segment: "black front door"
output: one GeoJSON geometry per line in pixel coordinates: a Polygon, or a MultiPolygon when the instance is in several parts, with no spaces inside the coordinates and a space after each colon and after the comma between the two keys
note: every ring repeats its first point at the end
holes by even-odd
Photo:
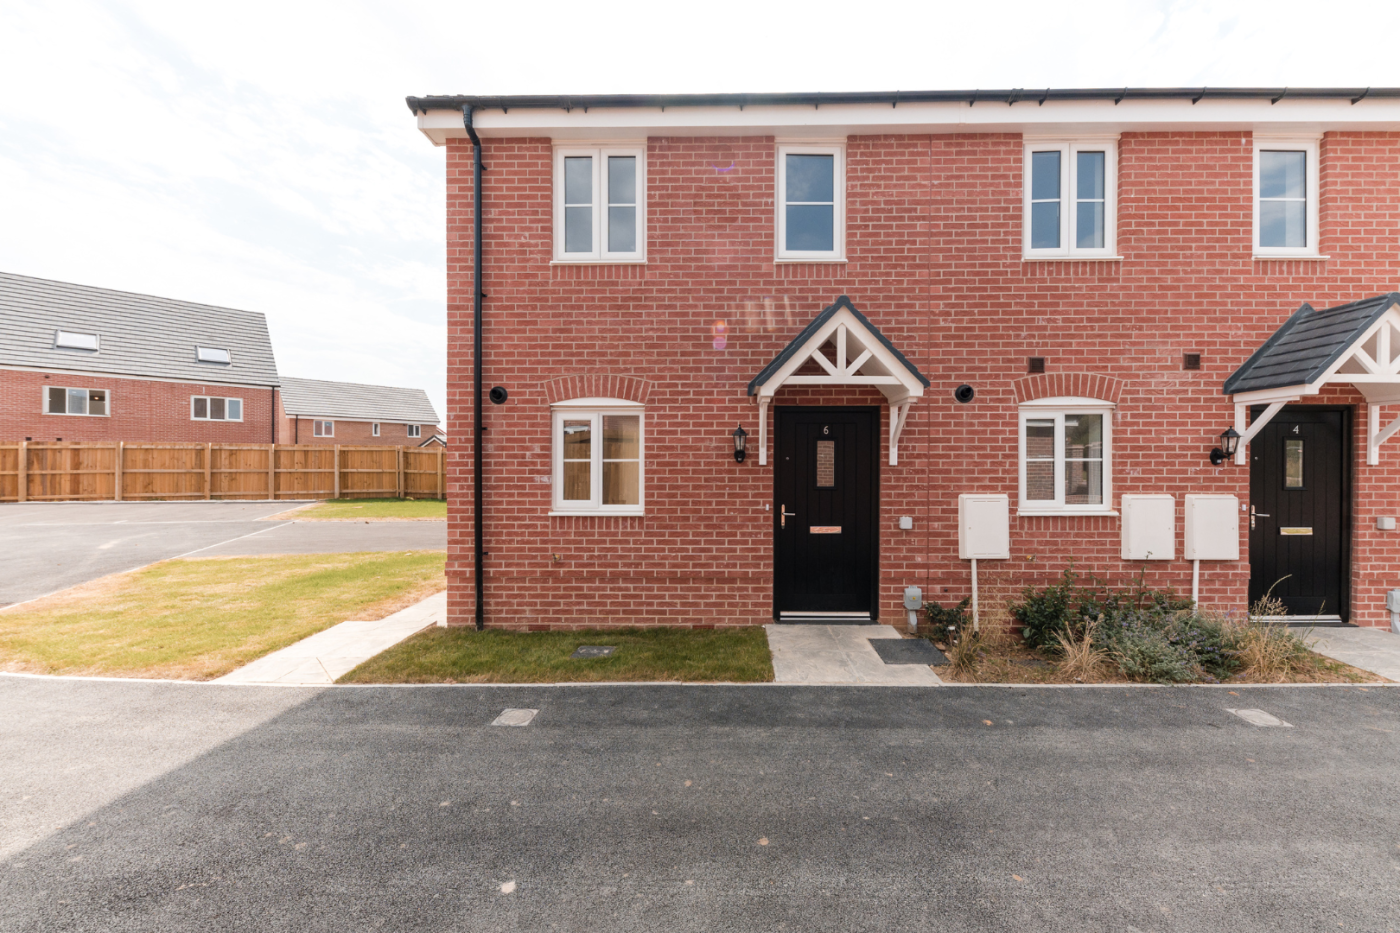
{"type": "Polygon", "coordinates": [[[1284,604],[1290,616],[1328,615],[1348,618],[1350,491],[1349,465],[1350,410],[1302,406],[1283,408],[1250,443],[1250,604],[1269,592],[1284,604]]]}
{"type": "Polygon", "coordinates": [[[877,617],[874,594],[877,562],[876,512],[878,495],[878,447],[879,409],[855,407],[828,408],[798,407],[776,409],[774,532],[775,536],[775,617],[789,621],[877,617]]]}

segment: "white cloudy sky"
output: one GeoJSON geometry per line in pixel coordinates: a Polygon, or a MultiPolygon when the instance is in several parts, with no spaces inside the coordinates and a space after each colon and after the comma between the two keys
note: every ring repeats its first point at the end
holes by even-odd
{"type": "Polygon", "coordinates": [[[1390,46],[1400,27],[1400,4],[1247,0],[1236,2],[922,2],[692,3],[628,2],[262,2],[215,4],[150,0],[102,3],[8,0],[0,5],[0,270],[262,311],[268,315],[283,374],[425,387],[441,411],[444,395],[443,155],[418,134],[402,99],[408,94],[855,90],[993,87],[1203,85],[1400,85],[1390,46]]]}

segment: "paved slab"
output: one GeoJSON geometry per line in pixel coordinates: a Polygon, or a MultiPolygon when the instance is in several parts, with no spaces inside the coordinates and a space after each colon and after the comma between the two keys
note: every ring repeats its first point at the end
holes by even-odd
{"type": "Polygon", "coordinates": [[[0,607],[32,599],[111,574],[182,555],[209,556],[428,549],[441,550],[446,548],[446,522],[372,523],[267,522],[266,517],[287,511],[292,502],[2,503],[0,511],[0,607]]]}
{"type": "Polygon", "coordinates": [[[233,930],[537,931],[875,933],[1024,931],[1194,933],[1396,929],[1397,805],[1387,791],[1400,769],[1400,688],[1304,687],[1222,688],[897,688],[754,686],[391,687],[287,689],[0,678],[0,928],[8,933],[233,930]],[[1258,707],[1294,728],[1257,728],[1225,708],[1258,707]],[[525,728],[490,726],[507,709],[540,711],[525,728]]]}
{"type": "Polygon", "coordinates": [[[1400,682],[1400,636],[1380,628],[1328,628],[1311,629],[1304,637],[1316,652],[1378,675],[1392,681],[1400,682]]]}
{"type": "Polygon", "coordinates": [[[220,684],[267,684],[309,686],[329,685],[361,663],[426,628],[446,622],[446,593],[442,592],[378,621],[346,621],[263,657],[216,680],[220,684]]]}
{"type": "Polygon", "coordinates": [[[827,685],[850,684],[924,686],[942,684],[940,680],[927,665],[886,665],[869,643],[872,638],[900,638],[900,634],[888,625],[767,624],[766,629],[777,683],[827,685]]]}

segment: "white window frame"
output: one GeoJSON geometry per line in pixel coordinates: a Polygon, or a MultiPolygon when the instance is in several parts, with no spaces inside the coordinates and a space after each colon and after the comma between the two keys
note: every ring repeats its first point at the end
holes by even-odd
{"type": "Polygon", "coordinates": [[[372,437],[380,437],[380,423],[374,422],[372,425],[372,437]]]}
{"type": "Polygon", "coordinates": [[[1253,138],[1253,255],[1257,258],[1329,258],[1320,254],[1319,198],[1320,188],[1320,137],[1278,137],[1256,134],[1253,138]],[[1305,153],[1306,189],[1307,204],[1306,217],[1307,230],[1304,247],[1264,247],[1260,245],[1261,229],[1260,217],[1261,195],[1261,151],[1301,151],[1305,153]]]}
{"type": "Polygon", "coordinates": [[[197,362],[206,363],[212,363],[220,365],[231,365],[231,350],[227,348],[209,347],[197,345],[196,350],[197,362]]]}
{"type": "Polygon", "coordinates": [[[605,398],[580,398],[551,405],[552,418],[551,429],[552,515],[644,515],[646,460],[645,409],[641,404],[624,400],[605,398]],[[602,505],[602,418],[609,415],[638,416],[639,445],[638,450],[638,503],[634,505],[602,505]],[[591,446],[592,466],[590,470],[591,490],[590,500],[586,504],[579,500],[563,501],[563,423],[565,419],[580,420],[585,417],[592,417],[594,442],[591,446]]]}
{"type": "Polygon", "coordinates": [[[61,386],[44,384],[41,388],[41,413],[45,415],[80,417],[93,417],[104,418],[111,417],[113,400],[112,390],[103,388],[86,388],[75,386],[61,386]],[[88,395],[94,392],[103,392],[106,402],[106,412],[102,414],[92,414],[88,411],[80,412],[67,412],[67,393],[71,391],[80,391],[88,395]],[[64,392],[65,408],[64,412],[53,412],[49,410],[48,394],[50,389],[60,389],[64,392]]]}
{"type": "Polygon", "coordinates": [[[1112,422],[1116,405],[1104,400],[1080,397],[1055,397],[1030,401],[1019,405],[1018,429],[1018,472],[1019,498],[1018,515],[1118,515],[1112,504],[1112,422]],[[1064,503],[1064,415],[1095,414],[1103,416],[1103,502],[1097,505],[1068,505],[1064,503]],[[1026,492],[1026,422],[1030,419],[1051,419],[1055,420],[1055,469],[1054,476],[1055,500],[1028,500],[1026,492]]]}
{"type": "Polygon", "coordinates": [[[1056,259],[1118,259],[1116,244],[1116,215],[1118,135],[1065,138],[1023,137],[1023,258],[1027,260],[1056,259]],[[1061,177],[1060,248],[1032,249],[1032,152],[1060,151],[1061,155],[1061,177]],[[1075,245],[1077,238],[1077,173],[1074,169],[1080,151],[1105,153],[1104,204],[1104,246],[1100,248],[1080,248],[1075,245]]]}
{"type": "Polygon", "coordinates": [[[331,420],[313,419],[313,437],[334,437],[334,430],[335,422],[331,420]],[[329,426],[329,431],[324,430],[323,426],[329,426]]]}
{"type": "Polygon", "coordinates": [[[412,438],[421,438],[421,425],[416,424],[406,425],[407,431],[407,437],[412,438]]]}
{"type": "Polygon", "coordinates": [[[554,150],[554,175],[553,194],[554,216],[554,263],[642,263],[646,257],[646,145],[644,141],[614,141],[589,144],[556,144],[554,150]],[[612,252],[606,249],[608,230],[607,218],[608,194],[606,190],[607,174],[604,168],[608,156],[630,156],[636,158],[636,250],[631,252],[612,252]],[[570,156],[591,156],[593,160],[592,194],[593,220],[592,237],[594,248],[591,252],[565,252],[565,210],[564,159],[570,156]]]}
{"type": "Polygon", "coordinates": [[[775,173],[776,183],[776,216],[775,231],[776,260],[780,262],[845,261],[845,191],[846,187],[845,160],[846,147],[844,141],[814,143],[791,141],[777,144],[775,173]],[[786,155],[834,155],[833,172],[834,176],[833,251],[786,250],[786,155]]]}
{"type": "Polygon", "coordinates": [[[190,397],[190,420],[205,421],[211,421],[240,423],[244,420],[242,416],[245,400],[239,397],[195,396],[190,397]],[[207,415],[201,418],[195,412],[195,400],[203,398],[206,402],[206,413],[211,410],[210,404],[214,398],[222,398],[225,404],[225,417],[221,419],[215,419],[207,415]],[[227,417],[229,401],[239,402],[239,418],[234,418],[227,417]]]}

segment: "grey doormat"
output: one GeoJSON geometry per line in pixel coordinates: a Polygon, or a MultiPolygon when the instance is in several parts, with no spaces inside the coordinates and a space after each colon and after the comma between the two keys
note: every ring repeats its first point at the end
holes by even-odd
{"type": "Polygon", "coordinates": [[[868,640],[885,664],[905,664],[944,665],[949,663],[943,653],[928,641],[922,638],[911,639],[897,638],[873,638],[868,640]]]}

